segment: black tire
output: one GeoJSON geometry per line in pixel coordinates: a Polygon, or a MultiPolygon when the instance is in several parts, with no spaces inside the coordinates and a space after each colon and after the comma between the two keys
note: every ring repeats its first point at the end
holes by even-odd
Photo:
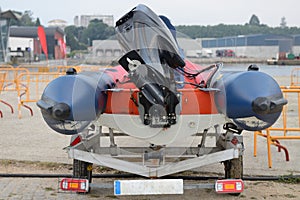
{"type": "Polygon", "coordinates": [[[243,177],[243,156],[239,156],[239,158],[228,160],[224,162],[225,178],[226,179],[242,179],[243,177]]]}
{"type": "MultiPolygon", "coordinates": [[[[243,177],[243,156],[239,156],[239,158],[228,160],[224,162],[225,178],[226,179],[242,179],[243,177]]],[[[239,193],[230,193],[230,195],[234,195],[237,196],[241,194],[239,193]]]]}
{"type": "MultiPolygon", "coordinates": [[[[82,161],[74,159],[73,162],[73,177],[76,178],[88,179],[89,183],[93,182],[92,181],[92,164],[87,162],[82,161]]],[[[91,192],[90,191],[90,187],[88,191],[87,193],[91,192]]]]}

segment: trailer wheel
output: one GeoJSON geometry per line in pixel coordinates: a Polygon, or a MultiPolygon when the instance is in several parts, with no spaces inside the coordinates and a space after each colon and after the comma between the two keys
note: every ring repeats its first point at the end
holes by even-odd
{"type": "MultiPolygon", "coordinates": [[[[88,179],[89,183],[93,182],[92,181],[92,164],[84,161],[74,159],[73,162],[73,177],[75,178],[79,178],[88,179]]],[[[88,193],[90,192],[90,188],[89,187],[88,193]]]]}
{"type": "MultiPolygon", "coordinates": [[[[239,156],[239,158],[228,160],[224,162],[225,178],[226,179],[242,179],[243,177],[243,156],[239,156]]],[[[240,195],[240,193],[231,193],[231,195],[235,195],[236,196],[240,195]]]]}

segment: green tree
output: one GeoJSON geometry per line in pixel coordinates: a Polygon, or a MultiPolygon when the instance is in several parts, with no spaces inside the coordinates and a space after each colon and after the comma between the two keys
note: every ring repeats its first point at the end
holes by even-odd
{"type": "Polygon", "coordinates": [[[93,40],[104,40],[114,35],[114,28],[109,26],[101,21],[102,20],[95,19],[91,20],[87,28],[83,27],[69,26],[65,28],[66,40],[66,44],[71,47],[71,51],[78,50],[86,50],[87,46],[91,46],[93,40]]]}
{"type": "Polygon", "coordinates": [[[11,21],[11,25],[24,26],[35,26],[36,22],[34,20],[33,16],[33,12],[29,10],[28,10],[23,13],[22,12],[14,11],[15,12],[19,14],[20,16],[21,14],[21,19],[19,20],[13,20],[11,21]]]}
{"type": "Polygon", "coordinates": [[[40,26],[41,25],[40,20],[41,19],[37,18],[35,24],[35,26],[40,26]]]}
{"type": "MultiPolygon", "coordinates": [[[[300,34],[300,28],[298,27],[288,27],[284,28],[278,27],[268,27],[267,25],[261,24],[258,26],[251,25],[247,23],[248,24],[242,25],[229,25],[221,24],[213,26],[205,26],[195,25],[189,26],[183,25],[177,26],[175,27],[177,31],[178,32],[188,36],[189,37],[194,39],[197,38],[214,38],[232,36],[240,35],[261,34],[274,34],[295,35],[300,34]]],[[[178,34],[179,37],[182,34],[178,34]]]]}
{"type": "Polygon", "coordinates": [[[114,35],[114,28],[112,27],[110,27],[106,24],[101,21],[103,20],[93,19],[95,20],[91,20],[87,28],[88,29],[83,30],[83,34],[81,39],[80,41],[88,45],[89,46],[91,46],[91,42],[94,40],[104,40],[114,35]]]}
{"type": "Polygon", "coordinates": [[[87,45],[81,42],[80,40],[82,36],[82,32],[86,29],[83,27],[77,27],[72,25],[65,28],[66,40],[66,45],[71,47],[71,51],[78,50],[85,50],[87,49],[87,45]]]}
{"type": "Polygon", "coordinates": [[[249,24],[250,25],[256,25],[256,26],[260,25],[260,21],[258,17],[257,16],[253,14],[250,19],[249,24]]]}
{"type": "Polygon", "coordinates": [[[286,28],[287,26],[286,18],[284,17],[282,17],[281,20],[280,27],[282,28],[286,28]]]}
{"type": "Polygon", "coordinates": [[[29,10],[28,10],[26,11],[25,11],[21,18],[21,22],[23,26],[33,26],[35,25],[32,15],[33,17],[33,12],[29,10]]]}
{"type": "MultiPolygon", "coordinates": [[[[259,34],[278,34],[293,35],[300,34],[300,27],[288,27],[284,28],[276,27],[269,27],[263,24],[256,26],[247,23],[244,25],[232,25],[220,24],[213,26],[189,25],[184,25],[176,26],[177,32],[182,33],[177,35],[179,37],[189,37],[194,39],[197,38],[214,38],[232,36],[240,35],[259,34]]],[[[87,28],[83,27],[67,26],[65,30],[67,45],[70,46],[72,51],[77,50],[83,50],[87,49],[87,46],[90,46],[93,40],[104,40],[109,38],[114,35],[114,28],[110,27],[99,20],[92,20],[87,28]]]]}

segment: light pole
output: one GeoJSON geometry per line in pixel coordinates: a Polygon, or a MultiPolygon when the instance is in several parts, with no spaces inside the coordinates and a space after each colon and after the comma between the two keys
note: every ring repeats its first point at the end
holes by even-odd
{"type": "Polygon", "coordinates": [[[32,48],[31,47],[31,43],[33,43],[33,41],[31,38],[29,41],[28,53],[29,57],[29,63],[31,63],[31,51],[34,49],[32,48]]]}
{"type": "Polygon", "coordinates": [[[234,44],[235,48],[235,52],[234,57],[236,57],[237,51],[237,36],[235,36],[235,40],[234,44]]]}

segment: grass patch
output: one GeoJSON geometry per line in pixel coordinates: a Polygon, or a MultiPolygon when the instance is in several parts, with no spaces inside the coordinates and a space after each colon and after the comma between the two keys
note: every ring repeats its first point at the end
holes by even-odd
{"type": "Polygon", "coordinates": [[[214,189],[206,188],[203,190],[207,193],[210,193],[214,191],[212,190],[214,189]]]}
{"type": "Polygon", "coordinates": [[[50,187],[43,188],[47,191],[53,191],[55,190],[51,187],[50,187]]]}
{"type": "Polygon", "coordinates": [[[11,194],[10,193],[8,197],[12,197],[18,194],[12,193],[11,194]]]}
{"type": "Polygon", "coordinates": [[[300,184],[300,177],[297,177],[292,175],[288,175],[286,176],[281,176],[281,178],[277,181],[281,183],[294,184],[300,184]]]}
{"type": "Polygon", "coordinates": [[[57,168],[59,169],[63,167],[64,168],[68,168],[72,166],[73,165],[67,164],[51,162],[47,162],[33,161],[27,161],[9,160],[0,160],[0,164],[6,166],[10,166],[12,165],[17,167],[21,167],[27,165],[27,166],[43,168],[57,168]]]}
{"type": "Polygon", "coordinates": [[[118,197],[113,195],[108,195],[105,197],[113,199],[118,199],[118,197]]]}
{"type": "Polygon", "coordinates": [[[298,197],[292,194],[286,194],[282,196],[285,196],[283,197],[290,198],[296,198],[298,197]]]}
{"type": "Polygon", "coordinates": [[[259,182],[255,182],[252,184],[256,186],[261,184],[265,184],[265,182],[263,182],[257,181],[259,182]]]}
{"type": "Polygon", "coordinates": [[[92,198],[100,198],[100,196],[96,194],[90,194],[88,195],[92,198]]]}

